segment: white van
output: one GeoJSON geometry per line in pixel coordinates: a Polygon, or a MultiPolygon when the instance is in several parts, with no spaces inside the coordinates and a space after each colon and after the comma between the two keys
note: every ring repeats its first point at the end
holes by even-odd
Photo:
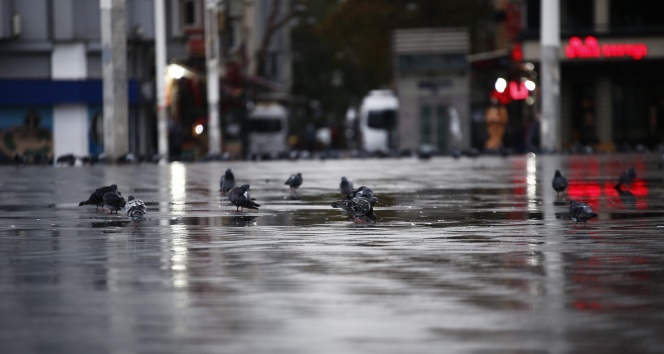
{"type": "Polygon", "coordinates": [[[262,155],[266,154],[273,155],[283,155],[287,153],[288,149],[288,117],[285,107],[277,103],[259,103],[249,112],[247,125],[248,131],[248,149],[249,154],[253,154],[262,155]]]}
{"type": "Polygon", "coordinates": [[[362,137],[362,146],[365,151],[372,153],[378,152],[387,153],[391,150],[397,148],[398,111],[399,107],[398,97],[390,90],[372,90],[363,100],[360,110],[360,119],[359,126],[362,137]]]}

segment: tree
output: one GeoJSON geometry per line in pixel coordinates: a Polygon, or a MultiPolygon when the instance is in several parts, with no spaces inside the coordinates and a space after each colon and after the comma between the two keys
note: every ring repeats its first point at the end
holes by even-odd
{"type": "Polygon", "coordinates": [[[396,29],[439,27],[468,27],[471,33],[471,52],[492,50],[490,42],[481,42],[477,33],[490,27],[494,16],[492,0],[319,0],[307,2],[307,9],[299,16],[299,20],[291,33],[292,39],[294,74],[293,93],[311,98],[319,102],[324,115],[339,120],[343,118],[348,107],[358,105],[361,99],[370,89],[393,88],[393,59],[391,49],[392,31],[396,29]]]}
{"type": "Polygon", "coordinates": [[[283,0],[272,0],[271,6],[264,33],[263,34],[261,42],[257,52],[256,63],[256,75],[260,77],[264,77],[268,50],[273,37],[277,31],[289,23],[299,14],[303,11],[304,7],[301,1],[289,1],[288,4],[283,4],[283,0]]]}

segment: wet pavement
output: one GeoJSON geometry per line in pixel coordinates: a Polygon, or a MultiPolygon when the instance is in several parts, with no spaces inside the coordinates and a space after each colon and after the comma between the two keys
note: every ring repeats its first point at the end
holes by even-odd
{"type": "Polygon", "coordinates": [[[647,353],[664,351],[664,174],[654,155],[532,156],[461,158],[358,160],[234,162],[65,168],[31,166],[0,168],[0,353],[647,353]],[[340,198],[338,190],[341,175],[373,188],[378,198],[376,225],[356,225],[329,203],[340,198]],[[135,229],[127,217],[78,206],[96,187],[116,183],[124,196],[134,195],[148,204],[147,220],[135,229]],[[226,168],[232,168],[239,183],[250,183],[252,194],[261,210],[238,213],[219,192],[219,178],[226,168]],[[600,216],[575,228],[566,211],[571,198],[588,202],[600,216]],[[612,188],[621,170],[635,165],[638,177],[627,193],[612,188]],[[550,184],[557,168],[571,181],[568,193],[558,199],[550,184]],[[291,198],[285,179],[298,171],[305,177],[297,198],[291,198]]]}

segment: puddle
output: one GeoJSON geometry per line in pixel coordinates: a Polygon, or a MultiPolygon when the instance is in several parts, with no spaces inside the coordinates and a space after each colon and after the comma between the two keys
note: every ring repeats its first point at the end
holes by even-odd
{"type": "Polygon", "coordinates": [[[546,352],[542,348],[563,352],[655,352],[664,346],[664,340],[655,334],[663,331],[664,246],[661,236],[664,225],[664,180],[650,156],[594,155],[459,159],[433,158],[425,162],[414,159],[181,163],[124,167],[33,169],[28,166],[2,180],[3,203],[0,207],[0,284],[3,312],[0,322],[0,352],[60,351],[73,353],[104,352],[244,352],[255,353],[438,352],[442,347],[451,352],[546,352]],[[126,197],[131,194],[147,202],[147,219],[136,228],[124,213],[112,214],[76,204],[96,188],[115,182],[126,197]],[[374,189],[379,200],[375,210],[379,221],[374,225],[355,224],[331,203],[341,198],[338,189],[341,175],[374,189]],[[217,190],[220,174],[230,166],[239,182],[248,184],[261,209],[239,213],[217,190]],[[586,224],[574,227],[567,211],[570,199],[586,201],[600,215],[586,224]],[[639,176],[629,193],[612,188],[620,171],[633,163],[639,176]],[[556,168],[571,181],[569,191],[557,198],[550,184],[556,168]],[[294,199],[283,182],[294,172],[302,172],[305,180],[294,199]]]}

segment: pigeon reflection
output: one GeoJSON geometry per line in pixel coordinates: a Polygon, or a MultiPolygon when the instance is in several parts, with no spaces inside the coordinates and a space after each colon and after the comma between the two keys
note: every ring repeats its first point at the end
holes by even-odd
{"type": "Polygon", "coordinates": [[[91,225],[94,228],[99,228],[118,227],[124,227],[129,224],[132,220],[116,220],[110,221],[104,221],[92,222],[91,225]]]}
{"type": "Polygon", "coordinates": [[[618,188],[616,188],[616,192],[617,191],[622,202],[625,207],[629,209],[636,209],[636,205],[637,203],[635,195],[628,190],[623,191],[622,189],[618,188]]]}
{"type": "Polygon", "coordinates": [[[237,215],[239,216],[233,216],[231,217],[229,222],[229,226],[240,227],[247,227],[253,225],[255,220],[258,216],[252,215],[245,215],[241,216],[237,215]]]}

